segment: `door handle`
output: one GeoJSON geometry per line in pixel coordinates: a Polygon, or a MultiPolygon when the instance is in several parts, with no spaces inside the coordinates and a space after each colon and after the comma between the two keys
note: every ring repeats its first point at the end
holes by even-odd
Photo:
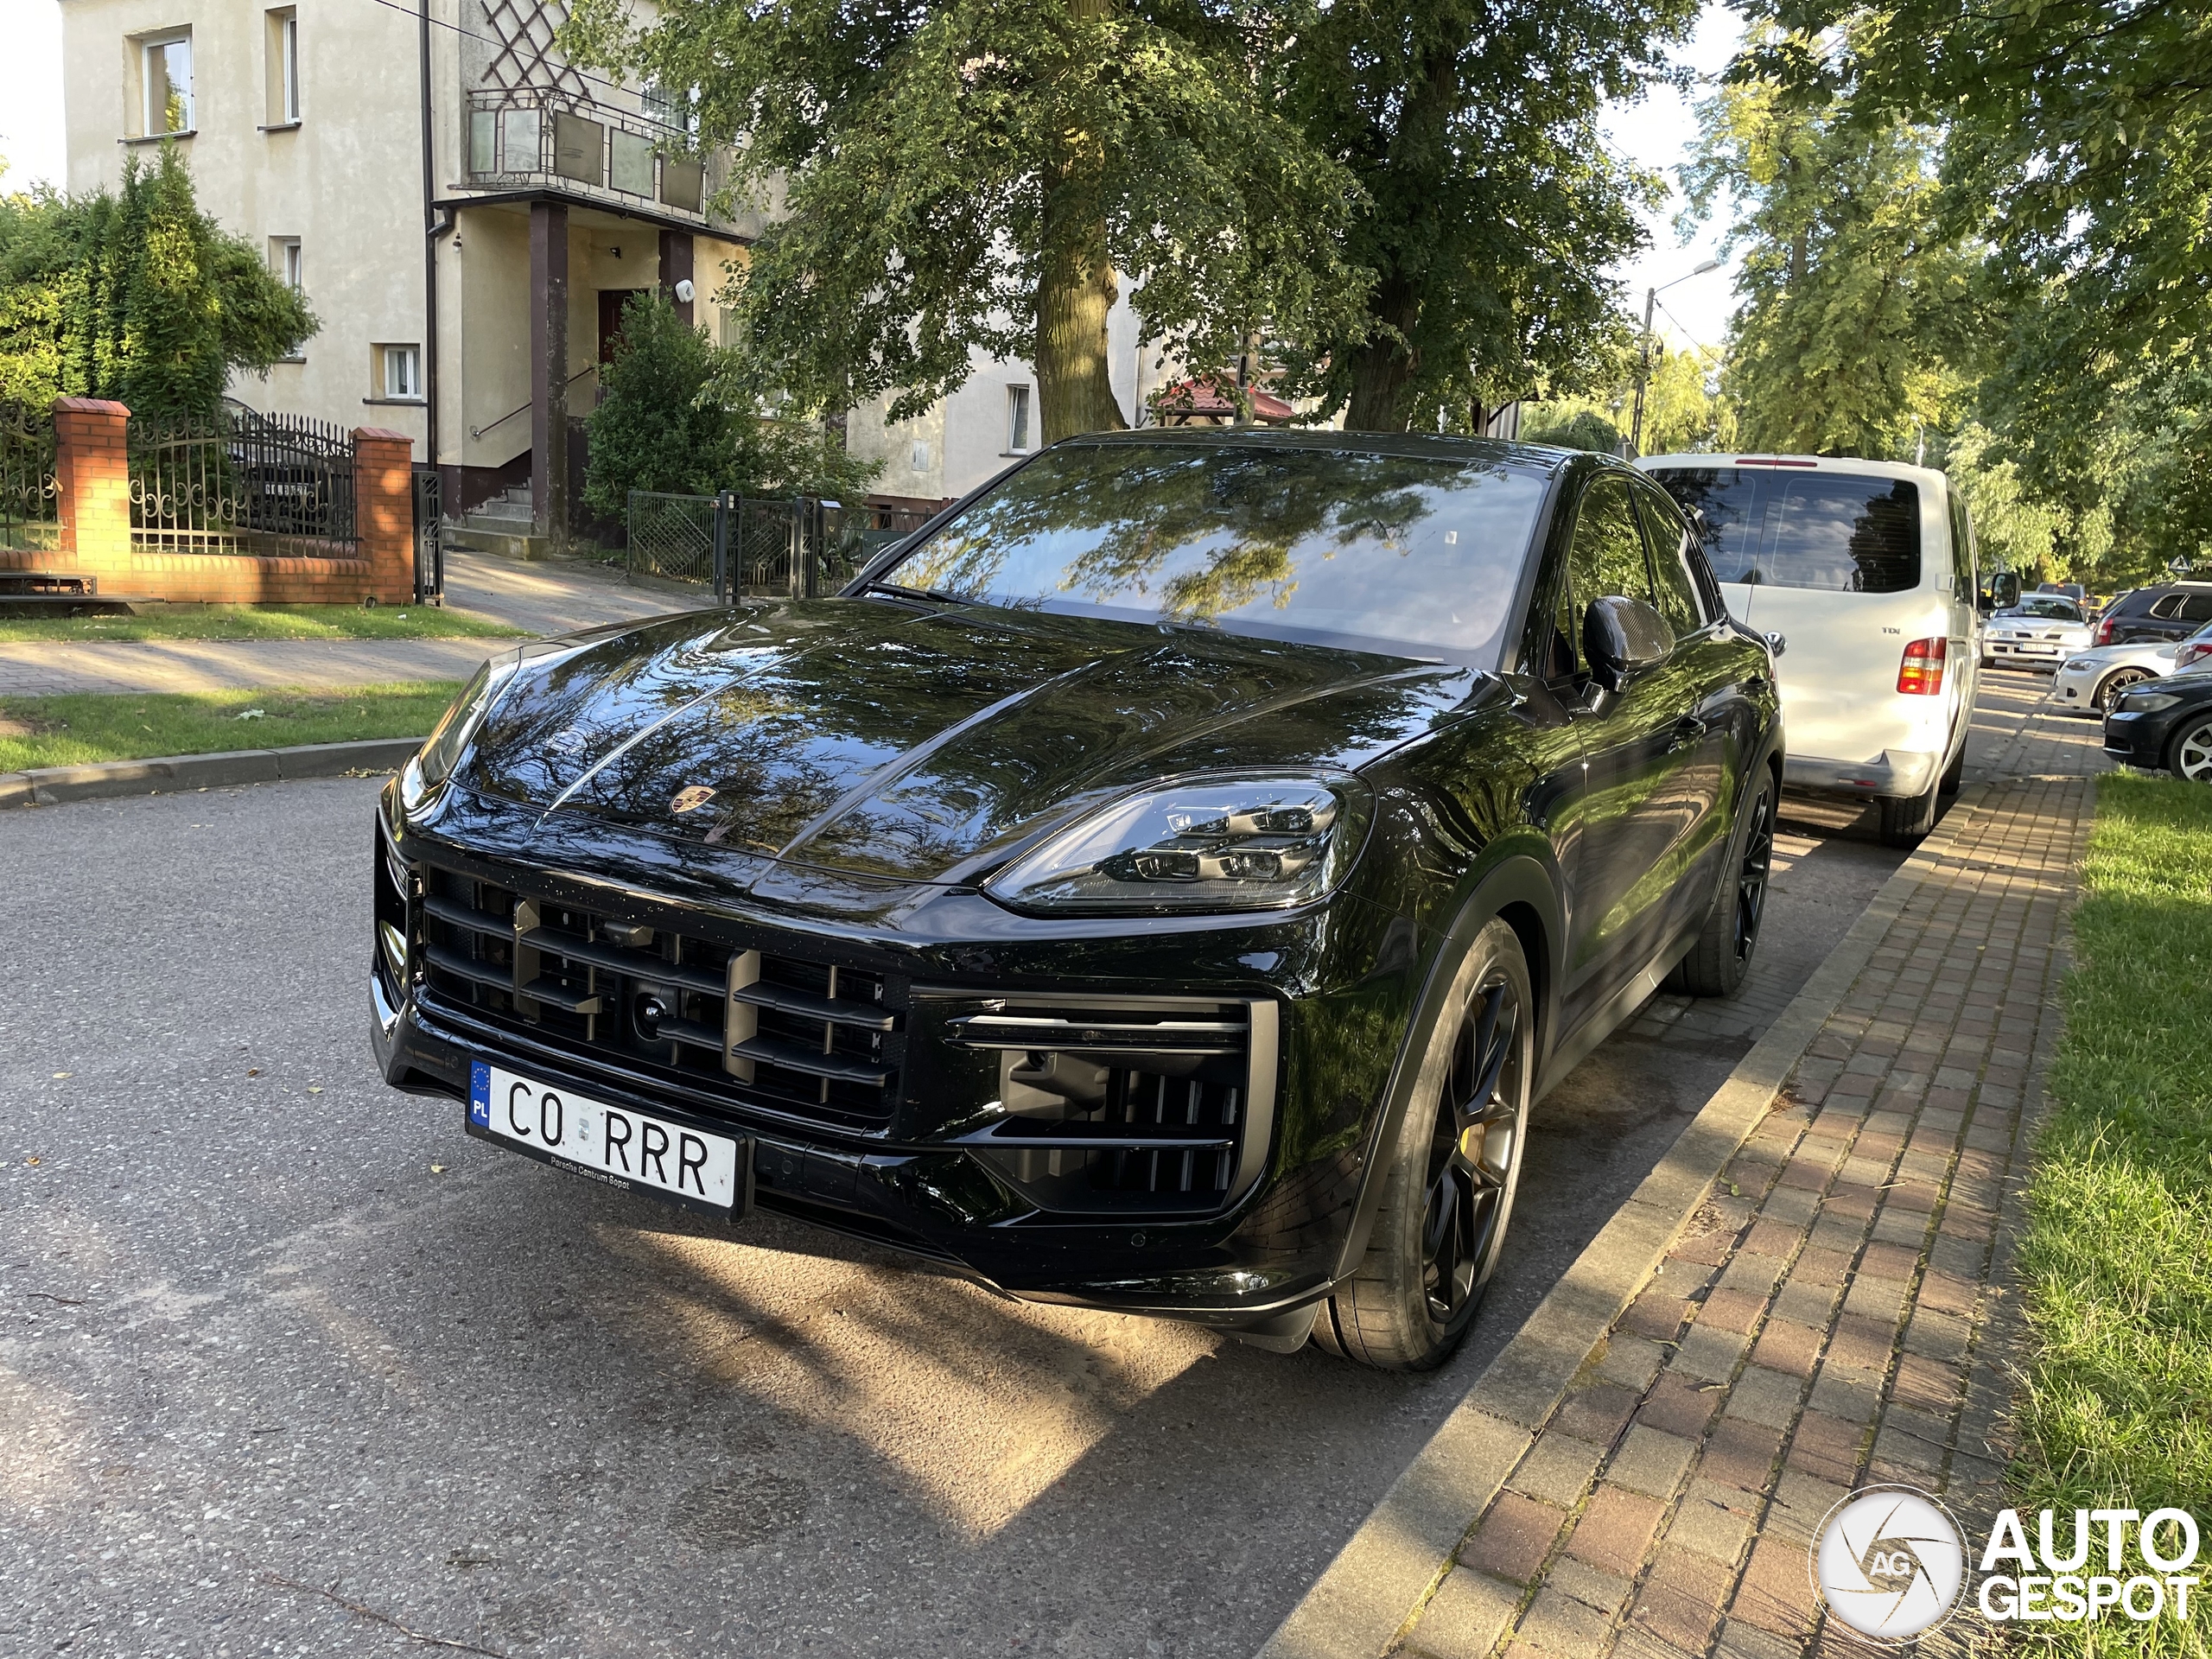
{"type": "Polygon", "coordinates": [[[1684,715],[1674,724],[1668,747],[1670,753],[1692,746],[1703,737],[1709,729],[1707,722],[1695,715],[1684,715]]]}

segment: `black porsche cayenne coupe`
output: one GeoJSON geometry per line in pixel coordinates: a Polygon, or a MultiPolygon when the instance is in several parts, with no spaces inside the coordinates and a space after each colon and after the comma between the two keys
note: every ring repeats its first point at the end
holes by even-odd
{"type": "Polygon", "coordinates": [[[381,800],[375,835],[374,1049],[392,1085],[463,1101],[469,1132],[585,1177],[736,1219],[758,1205],[937,1260],[1019,1296],[1197,1320],[1286,1351],[1307,1339],[1381,1367],[1432,1366],[1463,1336],[1505,1237],[1532,1103],[1660,985],[1726,995],[1740,982],[1758,936],[1783,756],[1770,647],[1728,619],[1682,516],[1661,489],[1611,458],[1489,442],[1219,429],[1087,436],[1045,449],[891,548],[836,598],[747,604],[526,645],[487,664],[381,800]]]}

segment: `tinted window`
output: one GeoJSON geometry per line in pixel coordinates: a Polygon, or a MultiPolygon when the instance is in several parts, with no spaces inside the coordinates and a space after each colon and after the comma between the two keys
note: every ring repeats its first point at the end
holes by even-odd
{"type": "Polygon", "coordinates": [[[2170,593],[2158,598],[2150,607],[2149,615],[2159,619],[2171,619],[2179,615],[2183,595],[2178,593],[2170,593]]]}
{"type": "Polygon", "coordinates": [[[1599,596],[1618,595],[1652,603],[1651,586],[1643,537],[1630,509],[1628,490],[1622,480],[1600,478],[1586,491],[1578,513],[1570,561],[1577,612],[1599,596]]]}
{"type": "Polygon", "coordinates": [[[1972,602],[1977,588],[1977,572],[1970,518],[1965,501],[1955,486],[1947,490],[1948,497],[1955,594],[1964,602],[1972,602]]]}
{"type": "Polygon", "coordinates": [[[1012,474],[903,557],[881,580],[997,604],[1156,622],[1222,625],[1268,633],[1428,645],[1472,652],[1494,651],[1513,603],[1547,484],[1543,474],[1489,462],[1321,449],[1164,441],[1154,443],[1074,444],[1050,451],[1012,474]]]}
{"type": "Polygon", "coordinates": [[[1651,473],[1684,507],[1705,514],[1704,551],[1721,581],[1840,592],[1895,593],[1918,587],[1921,571],[1919,491],[1911,482],[1793,468],[1667,468],[1651,473]]]}
{"type": "Polygon", "coordinates": [[[1687,537],[1672,511],[1651,493],[1639,489],[1636,493],[1637,509],[1643,518],[1650,553],[1657,607],[1673,627],[1677,639],[1699,631],[1704,625],[1697,587],[1683,559],[1687,537]]]}
{"type": "Polygon", "coordinates": [[[2212,620],[2212,594],[2196,594],[2185,597],[2179,614],[2183,620],[2196,623],[2212,620]]]}

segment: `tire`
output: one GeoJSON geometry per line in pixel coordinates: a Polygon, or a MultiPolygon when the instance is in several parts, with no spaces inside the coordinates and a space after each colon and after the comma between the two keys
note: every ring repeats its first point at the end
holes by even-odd
{"type": "Polygon", "coordinates": [[[1727,862],[1694,944],[1663,982],[1663,989],[1696,996],[1731,996],[1740,988],[1755,952],[1771,861],[1775,826],[1775,782],[1771,771],[1762,766],[1730,839],[1727,862]]]}
{"type": "Polygon", "coordinates": [[[1967,754],[1967,741],[1962,737],[1958,752],[1942,775],[1939,784],[1939,793],[1943,798],[1955,797],[1962,787],[1967,754]]]}
{"type": "Polygon", "coordinates": [[[2212,715],[2199,715],[2184,725],[2175,739],[2170,753],[2169,766],[2175,775],[2188,781],[2212,784],[2212,715]]]}
{"type": "Polygon", "coordinates": [[[1535,1006],[1524,952],[1510,925],[1494,918],[1479,932],[1453,979],[1396,1140],[1377,1175],[1385,1183],[1368,1248],[1354,1274],[1322,1305],[1313,1334],[1319,1346],[1375,1369],[1417,1372],[1440,1366],[1464,1338],[1503,1249],[1522,1157],[1535,1067],[1535,1006]],[[1477,1150],[1470,1156],[1466,1139],[1478,1129],[1477,1150]]]}
{"type": "Polygon", "coordinates": [[[1897,848],[1916,847],[1933,829],[1938,813],[1940,782],[1918,797],[1906,798],[1885,798],[1879,799],[1879,838],[1882,845],[1897,848]]]}
{"type": "Polygon", "coordinates": [[[2149,671],[2138,667],[2123,667],[2114,671],[2097,685],[2092,696],[2093,707],[2101,714],[2109,712],[2118,696],[2130,687],[2155,677],[2149,671]]]}

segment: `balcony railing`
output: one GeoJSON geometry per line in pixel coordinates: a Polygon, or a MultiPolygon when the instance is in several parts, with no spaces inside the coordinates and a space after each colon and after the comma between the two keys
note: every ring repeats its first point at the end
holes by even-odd
{"type": "Polygon", "coordinates": [[[685,137],[678,128],[556,91],[526,89],[471,91],[466,97],[469,183],[479,188],[513,187],[556,179],[579,188],[578,194],[659,205],[683,214],[702,218],[707,184],[703,163],[684,156],[685,137]]]}

